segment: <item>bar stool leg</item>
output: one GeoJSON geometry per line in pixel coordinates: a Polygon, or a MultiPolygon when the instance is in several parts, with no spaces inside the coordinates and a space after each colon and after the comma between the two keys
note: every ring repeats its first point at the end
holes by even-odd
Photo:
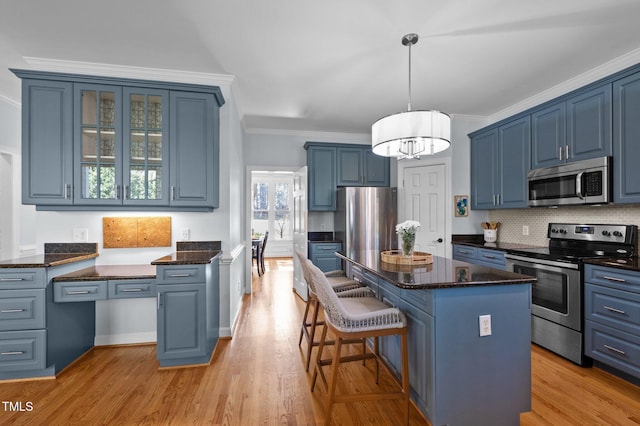
{"type": "Polygon", "coordinates": [[[408,339],[406,329],[401,334],[402,377],[402,385],[404,396],[405,421],[405,425],[409,426],[410,399],[410,383],[409,376],[408,353],[408,339]]]}
{"type": "Polygon", "coordinates": [[[340,362],[341,354],[342,343],[343,339],[337,335],[335,342],[334,354],[332,364],[332,368],[331,377],[329,381],[328,399],[327,404],[326,412],[325,425],[330,425],[331,421],[331,414],[333,405],[335,401],[335,395],[336,387],[338,376],[338,371],[340,362]]]}
{"type": "Polygon", "coordinates": [[[314,341],[317,323],[318,323],[318,317],[320,306],[318,299],[314,297],[313,308],[314,310],[309,332],[309,340],[307,356],[305,370],[309,371],[310,362],[312,350],[314,345],[314,341]]]}

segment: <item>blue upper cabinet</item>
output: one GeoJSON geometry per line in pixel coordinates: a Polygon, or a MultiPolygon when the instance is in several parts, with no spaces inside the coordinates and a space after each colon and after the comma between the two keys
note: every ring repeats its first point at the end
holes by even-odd
{"type": "Polygon", "coordinates": [[[335,146],[307,145],[308,187],[308,207],[310,211],[336,211],[336,199],[337,175],[336,170],[337,158],[337,151],[335,146]]]}
{"type": "Polygon", "coordinates": [[[527,185],[526,180],[529,169],[530,155],[530,120],[527,116],[472,136],[471,144],[471,208],[479,209],[523,208],[527,206],[527,185]]]}
{"type": "Polygon", "coordinates": [[[337,147],[337,186],[389,186],[390,182],[390,158],[379,156],[373,153],[370,147],[365,145],[351,145],[348,147],[337,147]]]}
{"type": "Polygon", "coordinates": [[[73,180],[73,83],[47,81],[25,78],[22,82],[22,197],[23,204],[45,204],[57,206],[70,206],[73,202],[72,188],[73,180]]]}
{"type": "Polygon", "coordinates": [[[604,84],[585,91],[580,91],[572,96],[535,111],[531,114],[532,132],[532,169],[551,166],[563,163],[612,155],[612,129],[611,125],[612,107],[611,84],[604,84]]]}
{"type": "Polygon", "coordinates": [[[613,83],[613,118],[614,124],[613,128],[614,182],[614,203],[640,203],[640,169],[638,162],[640,155],[640,73],[636,73],[613,83]]]}
{"type": "Polygon", "coordinates": [[[23,204],[34,204],[41,210],[106,210],[124,208],[139,210],[154,208],[189,210],[210,210],[219,206],[219,108],[225,102],[218,87],[139,80],[120,80],[110,78],[20,70],[12,70],[23,82],[23,204]]]}
{"type": "Polygon", "coordinates": [[[218,160],[219,156],[218,117],[218,109],[215,104],[213,95],[187,92],[171,92],[171,117],[170,121],[171,147],[170,154],[171,162],[170,175],[171,179],[170,196],[170,202],[172,206],[189,206],[218,207],[218,187],[219,181],[218,160]]]}
{"type": "Polygon", "coordinates": [[[566,146],[566,106],[564,102],[559,102],[531,114],[532,132],[532,168],[534,169],[556,165],[563,162],[565,146],[566,146]]]}
{"type": "Polygon", "coordinates": [[[307,151],[308,181],[308,207],[310,211],[336,211],[336,188],[344,186],[379,186],[388,187],[390,183],[390,158],[374,155],[369,145],[324,143],[317,142],[306,142],[304,147],[307,151]]]}

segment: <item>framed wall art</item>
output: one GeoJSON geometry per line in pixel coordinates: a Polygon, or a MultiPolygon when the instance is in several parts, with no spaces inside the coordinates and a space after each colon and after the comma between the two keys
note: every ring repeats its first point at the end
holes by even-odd
{"type": "Polygon", "coordinates": [[[468,216],[469,208],[469,195],[454,195],[454,217],[464,217],[468,216]]]}

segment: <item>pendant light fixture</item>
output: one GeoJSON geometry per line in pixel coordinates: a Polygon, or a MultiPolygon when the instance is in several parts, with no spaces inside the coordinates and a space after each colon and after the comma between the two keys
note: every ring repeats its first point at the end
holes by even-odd
{"type": "Polygon", "coordinates": [[[402,39],[402,44],[409,47],[409,69],[408,90],[409,98],[407,111],[386,116],[376,121],[372,126],[372,149],[375,154],[388,157],[409,158],[418,158],[422,155],[432,155],[447,149],[450,145],[450,115],[441,112],[432,110],[412,110],[411,105],[411,47],[418,42],[418,34],[406,34],[402,39]]]}

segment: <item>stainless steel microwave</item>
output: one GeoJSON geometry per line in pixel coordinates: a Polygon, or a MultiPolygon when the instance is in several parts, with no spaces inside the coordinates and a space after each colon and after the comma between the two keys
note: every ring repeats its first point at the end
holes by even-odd
{"type": "Polygon", "coordinates": [[[528,174],[528,206],[551,206],[593,204],[605,204],[612,201],[611,180],[611,157],[601,157],[593,159],[573,162],[550,167],[532,170],[528,174]]]}

